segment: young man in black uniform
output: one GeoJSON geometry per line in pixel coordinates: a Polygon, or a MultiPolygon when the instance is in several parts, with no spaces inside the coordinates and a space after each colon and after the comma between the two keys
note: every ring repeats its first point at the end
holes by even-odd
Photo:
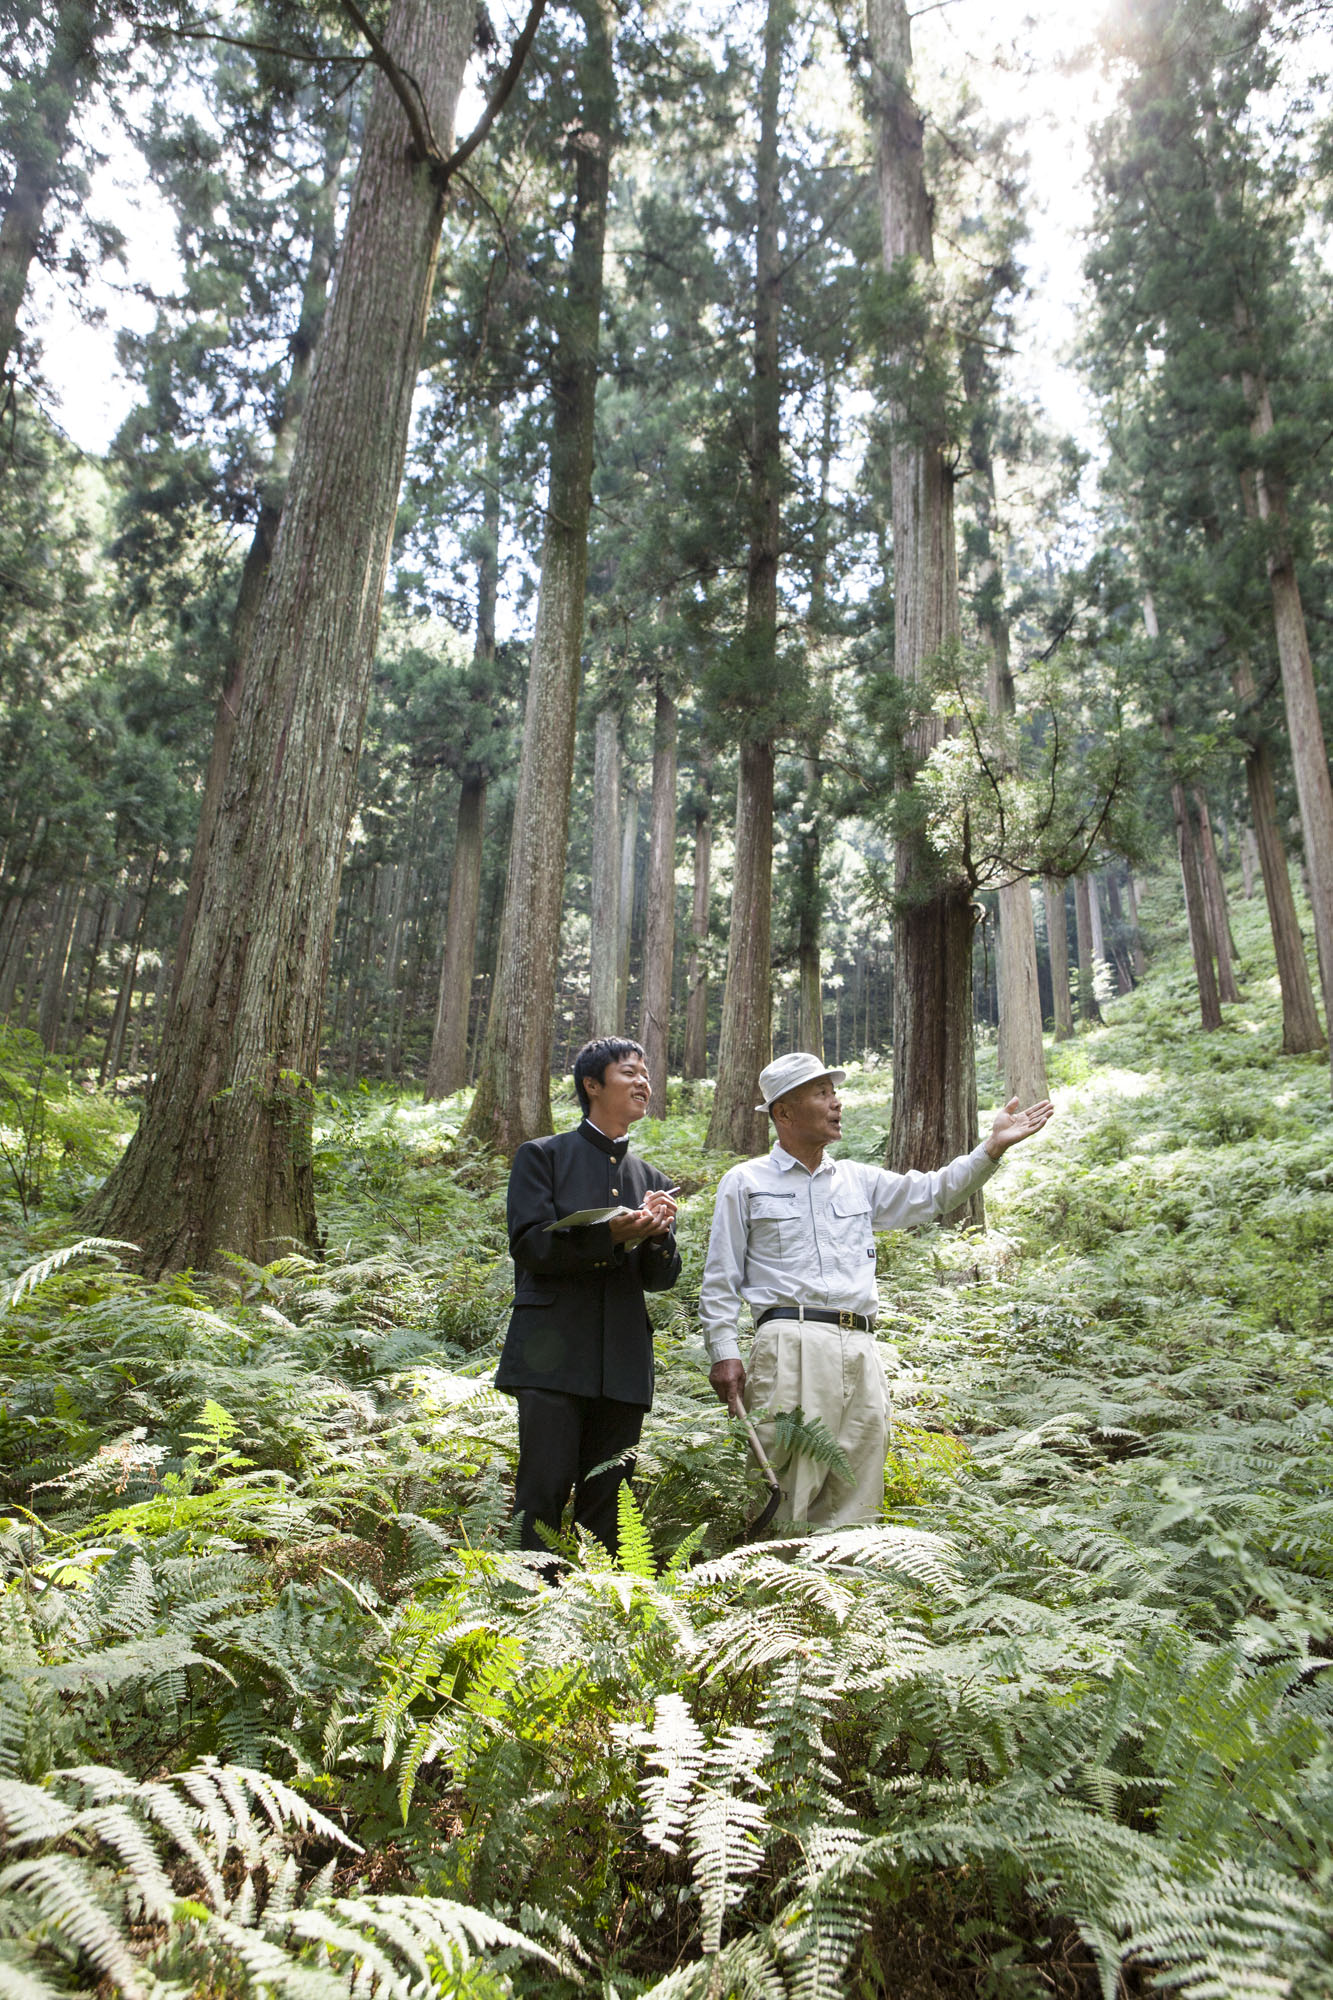
{"type": "Polygon", "coordinates": [[[514,1155],[508,1190],[508,1231],[516,1278],[513,1310],[495,1383],[518,1399],[519,1450],[514,1512],[522,1517],[521,1547],[535,1551],[547,1547],[536,1524],[558,1531],[565,1502],[574,1491],[574,1519],[614,1553],[617,1546],[617,1493],[632,1461],[593,1476],[593,1469],[636,1447],[653,1392],[652,1332],[643,1293],[670,1289],[681,1271],[673,1230],[676,1206],[664,1175],[628,1151],[628,1128],[648,1111],[650,1082],[641,1045],[617,1036],[586,1043],[574,1060],[574,1082],[585,1118],[573,1131],[527,1142],[514,1155]],[[561,1216],[621,1204],[629,1211],[608,1222],[551,1230],[561,1216]]]}

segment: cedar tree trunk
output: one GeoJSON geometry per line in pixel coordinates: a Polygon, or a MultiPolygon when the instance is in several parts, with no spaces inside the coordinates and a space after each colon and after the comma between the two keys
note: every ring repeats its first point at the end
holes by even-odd
{"type": "MultiPolygon", "coordinates": [[[[313,1087],[341,866],[422,338],[438,250],[443,198],[428,166],[414,156],[402,105],[382,74],[372,93],[334,289],[299,435],[267,587],[254,628],[216,837],[210,845],[197,915],[162,1045],[159,1068],[139,1129],[87,1219],[103,1233],[138,1241],[150,1272],[206,1264],[225,1249],[264,1263],[294,1243],[317,1247],[310,1132],[313,1087]]],[[[438,144],[446,143],[476,19],[468,0],[395,0],[384,32],[385,46],[421,87],[438,144]]]]}
{"type": "Polygon", "coordinates": [[[677,705],[660,681],[656,693],[646,930],[641,991],[641,1026],[639,1034],[651,1080],[650,1116],[661,1119],[666,1115],[671,1003],[674,964],[677,737],[677,705]]]}
{"type": "MultiPolygon", "coordinates": [[[[1262,879],[1273,941],[1282,1003],[1284,1054],[1311,1053],[1324,1047],[1324,1034],[1320,1024],[1292,891],[1286,855],[1278,825],[1275,783],[1267,740],[1256,726],[1246,748],[1246,776],[1253,825],[1242,837],[1242,856],[1253,842],[1262,879]]],[[[1233,665],[1233,683],[1242,715],[1253,706],[1256,690],[1250,663],[1242,660],[1233,665]]]]}
{"type": "Polygon", "coordinates": [[[1073,1037],[1074,1029],[1069,973],[1065,882],[1058,878],[1046,875],[1043,880],[1049,966],[1051,975],[1054,1032],[1057,1040],[1065,1040],[1073,1037]]]}
{"type": "Polygon", "coordinates": [[[219,699],[173,973],[173,993],[178,989],[205,876],[209,849],[215,834],[244,688],[244,677],[257,614],[266,586],[301,417],[307,396],[315,351],[323,322],[336,247],[337,194],[348,143],[348,123],[345,111],[331,126],[326,140],[324,176],[311,220],[311,250],[297,329],[292,337],[290,366],[280,415],[274,429],[272,457],[260,492],[260,509],[243,568],[232,619],[223,691],[219,699]]]}
{"type": "Polygon", "coordinates": [[[14,176],[0,220],[0,377],[10,371],[17,338],[17,319],[26,291],[31,264],[41,237],[45,211],[66,150],[74,111],[94,81],[96,41],[111,23],[90,0],[62,0],[56,9],[50,54],[44,72],[26,86],[30,95],[29,115],[16,121],[14,176]]]}
{"type": "MultiPolygon", "coordinates": [[[[893,976],[893,1101],[888,1163],[896,1170],[933,1169],[976,1145],[977,1123],[971,995],[973,908],[969,885],[943,879],[924,837],[908,831],[896,842],[895,869],[897,896],[893,976]]],[[[896,673],[906,682],[920,682],[939,655],[960,637],[952,479],[942,412],[895,409],[891,449],[896,673]]],[[[910,92],[911,40],[906,0],[869,0],[868,21],[884,268],[933,264],[932,206],[924,174],[923,119],[910,92]]],[[[941,738],[943,722],[931,714],[914,727],[908,749],[918,769],[941,738]]],[[[957,1216],[980,1224],[985,1214],[979,1193],[957,1216]]]]}
{"type": "MultiPolygon", "coordinates": [[[[687,965],[687,998],[683,1074],[690,1081],[705,1077],[707,1067],[707,1025],[708,1005],[707,948],[709,928],[712,838],[713,832],[711,804],[706,800],[696,811],[694,823],[694,855],[691,927],[691,950],[687,965]]],[[[700,758],[700,777],[705,775],[704,758],[700,758]]]]}
{"type": "MultiPolygon", "coordinates": [[[[765,22],[759,141],[756,159],[756,269],[750,465],[750,526],[745,633],[753,692],[761,708],[776,679],[777,585],[781,501],[781,387],[779,349],[781,294],[779,107],[783,57],[791,14],[790,0],[769,0],[765,22]]],[[[773,742],[752,721],[741,739],[727,973],[723,1001],[716,1087],[707,1139],[710,1148],[750,1154],[764,1150],[767,1121],[758,1103],[758,1076],[771,1054],[771,908],[774,770],[773,742]]]]}
{"type": "Polygon", "coordinates": [[[474,1099],[465,1129],[472,1140],[511,1155],[522,1142],[551,1131],[550,1089],[557,973],[582,646],[609,165],[616,108],[612,51],[614,14],[609,0],[580,0],[586,40],[578,63],[582,116],[569,141],[577,161],[573,239],[552,381],[553,427],[546,527],[497,967],[474,1099]]]}
{"type": "Polygon", "coordinates": [[[618,1033],[623,1017],[620,1005],[620,962],[621,776],[620,713],[609,703],[597,712],[595,729],[590,931],[590,1036],[599,1037],[618,1033]]]}

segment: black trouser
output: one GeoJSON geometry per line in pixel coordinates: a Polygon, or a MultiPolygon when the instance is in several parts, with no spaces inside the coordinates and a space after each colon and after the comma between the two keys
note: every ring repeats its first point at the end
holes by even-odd
{"type": "Polygon", "coordinates": [[[539,1389],[517,1389],[519,1450],[513,1513],[523,1517],[520,1547],[537,1552],[550,1547],[537,1531],[538,1521],[557,1533],[569,1494],[574,1491],[574,1522],[591,1533],[614,1555],[618,1546],[617,1489],[633,1470],[632,1459],[593,1476],[593,1469],[638,1445],[645,1408],[604,1397],[590,1398],[539,1389]]]}

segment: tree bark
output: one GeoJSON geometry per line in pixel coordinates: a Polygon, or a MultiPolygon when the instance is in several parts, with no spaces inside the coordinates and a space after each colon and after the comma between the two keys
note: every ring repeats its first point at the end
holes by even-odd
{"type": "Polygon", "coordinates": [[[1171,788],[1190,942],[1197,979],[1202,1027],[1209,1032],[1223,1026],[1213,960],[1213,953],[1207,909],[1193,828],[1183,785],[1176,779],[1171,788]]]}
{"type": "Polygon", "coordinates": [[[1078,1004],[1079,1019],[1090,1024],[1101,1024],[1102,1018],[1095,992],[1094,982],[1091,907],[1087,875],[1078,875],[1074,879],[1076,932],[1078,1004]]]}
{"type": "Polygon", "coordinates": [[[619,710],[609,703],[598,710],[595,727],[590,932],[590,1035],[598,1037],[619,1033],[624,1016],[620,1001],[621,723],[619,710]]]}
{"type": "Polygon", "coordinates": [[[771,1051],[771,898],[774,759],[770,743],[741,742],[729,954],[717,1066],[717,1080],[708,1138],[709,1147],[753,1154],[763,1150],[766,1122],[759,1104],[758,1077],[771,1051]]]}
{"type": "Polygon", "coordinates": [[[640,1040],[651,1080],[650,1115],[661,1120],[666,1114],[671,1009],[675,938],[675,880],[677,732],[677,705],[659,680],[655,705],[650,847],[647,889],[647,916],[641,994],[640,1040]]]}
{"type": "Polygon", "coordinates": [[[1242,999],[1233,968],[1236,951],[1231,929],[1225,889],[1217,856],[1206,797],[1201,788],[1196,786],[1192,790],[1197,819],[1200,871],[1210,929],[1215,945],[1220,1001],[1231,1005],[1242,999]]]}
{"type": "Polygon", "coordinates": [[[274,429],[272,455],[260,494],[260,509],[243,567],[232,619],[223,688],[218,703],[172,977],[173,998],[179,986],[218,820],[244,689],[244,677],[258,612],[265,588],[286,493],[301,415],[306,402],[315,352],[327,305],[329,284],[336,250],[337,195],[348,144],[348,121],[345,111],[333,121],[326,136],[324,176],[311,220],[311,251],[297,329],[292,338],[290,366],[280,414],[274,429]]]}
{"type": "Polygon", "coordinates": [[[621,1033],[628,1014],[629,978],[634,915],[636,898],[639,819],[639,794],[636,774],[630,772],[625,779],[622,819],[618,916],[619,926],[618,956],[617,1012],[614,1032],[621,1033]]]}
{"type": "MultiPolygon", "coordinates": [[[[895,1170],[932,1169],[976,1144],[977,1120],[971,1004],[972,898],[966,882],[941,881],[937,864],[922,835],[900,836],[894,853],[897,897],[893,980],[893,1102],[888,1162],[895,1170]]],[[[907,683],[919,682],[960,633],[952,478],[941,412],[912,412],[895,406],[891,447],[896,674],[907,683]]],[[[911,38],[906,0],[870,0],[867,13],[884,267],[890,275],[899,264],[933,264],[932,207],[924,173],[923,120],[910,92],[911,38]]],[[[912,768],[919,768],[943,735],[942,720],[931,714],[913,728],[908,748],[912,768]]],[[[985,1209],[978,1193],[966,1207],[966,1218],[981,1223],[985,1209]]]]}
{"type": "Polygon", "coordinates": [[[73,114],[94,80],[96,43],[109,24],[93,0],[62,0],[57,9],[50,53],[43,73],[31,85],[30,117],[16,122],[12,138],[15,149],[14,177],[0,220],[0,377],[10,372],[17,339],[17,320],[27,289],[30,270],[41,236],[46,208],[67,149],[73,114]]]}
{"type": "MultiPolygon", "coordinates": [[[[711,805],[706,799],[696,812],[694,823],[694,864],[691,927],[691,950],[687,968],[687,997],[683,1075],[690,1080],[702,1079],[707,1073],[708,980],[707,973],[713,827],[711,805]]],[[[700,758],[700,779],[706,781],[707,767],[700,758]]]]}
{"type": "MultiPolygon", "coordinates": [[[[1030,887],[1026,879],[1002,885],[997,895],[997,1055],[1007,1097],[1017,1095],[1025,1107],[1048,1096],[1035,928],[1030,887]]],[[[978,541],[975,581],[978,626],[987,649],[987,696],[990,712],[1001,719],[1012,714],[1015,704],[1008,621],[1004,605],[1001,567],[996,551],[996,496],[985,361],[979,346],[971,342],[964,356],[964,379],[971,411],[969,450],[974,479],[975,531],[978,541]]]]}
{"type": "Polygon", "coordinates": [[[470,768],[463,776],[460,789],[445,938],[431,1048],[424,1083],[424,1102],[437,1101],[463,1088],[468,1080],[468,1026],[484,854],[483,833],[487,780],[482,773],[470,768]]]}
{"type": "Polygon", "coordinates": [[[1130,947],[1131,967],[1137,981],[1146,975],[1147,965],[1142,939],[1137,890],[1132,869],[1126,868],[1126,894],[1129,907],[1132,930],[1130,947]]]}
{"type": "Polygon", "coordinates": [[[579,62],[582,119],[570,142],[576,158],[575,216],[568,278],[551,385],[554,416],[546,527],[498,961],[475,1094],[465,1130],[473,1141],[511,1155],[522,1142],[551,1131],[550,1084],[559,944],[583,629],[609,165],[615,118],[615,84],[612,60],[614,14],[609,0],[580,0],[586,38],[579,62]]]}
{"type": "MultiPolygon", "coordinates": [[[[468,1036],[484,855],[483,833],[487,782],[486,771],[473,762],[462,771],[443,953],[431,1045],[424,1083],[424,1101],[436,1101],[461,1089],[468,1083],[468,1036]]],[[[495,412],[489,433],[477,578],[477,610],[473,654],[474,670],[483,676],[495,658],[499,571],[500,489],[498,473],[499,413],[495,412]]]]}
{"type": "MultiPolygon", "coordinates": [[[[421,344],[439,242],[443,198],[427,164],[414,158],[399,98],[379,74],[372,95],[334,288],[296,449],[266,590],[254,627],[217,836],[210,844],[199,907],[161,1050],[160,1067],[137,1134],[88,1217],[102,1232],[139,1242],[148,1271],[207,1265],[224,1248],[265,1263],[292,1241],[317,1248],[311,1152],[312,1095],[340,874],[421,344]]],[[[419,81],[437,138],[451,133],[455,103],[476,21],[468,0],[395,0],[383,38],[398,65],[419,81]]]]}
{"type": "Polygon", "coordinates": [[[1098,883],[1095,873],[1085,877],[1087,885],[1092,954],[1092,962],[1106,964],[1107,959],[1098,883]]]}
{"type": "Polygon", "coordinates": [[[1260,878],[1261,868],[1258,843],[1252,826],[1244,826],[1241,831],[1240,849],[1244,896],[1247,901],[1253,900],[1255,889],[1260,878]]]}
{"type": "MultiPolygon", "coordinates": [[[[1267,567],[1293,771],[1300,814],[1325,1020],[1333,1023],[1333,788],[1291,538],[1286,487],[1276,469],[1260,465],[1253,474],[1253,492],[1259,518],[1269,531],[1267,567]]],[[[1270,437],[1275,425],[1268,388],[1262,375],[1244,374],[1243,381],[1251,409],[1251,432],[1258,441],[1270,437]]],[[[1236,318],[1243,337],[1250,331],[1249,311],[1238,301],[1236,318]]],[[[1327,1041],[1333,1066],[1333,1036],[1327,1041]]]]}
{"type": "MultiPolygon", "coordinates": [[[[1277,816],[1276,790],[1268,742],[1256,725],[1247,743],[1245,767],[1252,821],[1242,837],[1242,856],[1252,841],[1263,884],[1277,966],[1283,1014],[1283,1053],[1311,1053],[1324,1047],[1325,1039],[1318,1015],[1277,816]]],[[[1257,692],[1249,663],[1241,659],[1233,664],[1232,677],[1242,718],[1253,708],[1257,692]]]]}
{"type": "Polygon", "coordinates": [[[759,1075],[771,1052],[771,910],[774,756],[767,715],[776,678],[778,561],[781,516],[782,438],[780,351],[781,288],[779,116],[783,58],[791,15],[790,0],[767,0],[760,98],[760,128],[756,162],[756,261],[750,469],[750,524],[745,631],[755,715],[741,743],[728,959],[715,1092],[707,1140],[710,1148],[750,1154],[763,1150],[767,1130],[764,1114],[756,1111],[759,1075]]]}

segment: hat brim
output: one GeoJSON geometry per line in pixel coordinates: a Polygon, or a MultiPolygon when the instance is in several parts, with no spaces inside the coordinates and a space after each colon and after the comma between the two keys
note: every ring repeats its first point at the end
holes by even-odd
{"type": "Polygon", "coordinates": [[[793,1091],[802,1088],[808,1083],[820,1080],[826,1077],[837,1085],[846,1080],[847,1070],[840,1068],[831,1068],[827,1070],[821,1070],[776,1094],[772,1099],[757,1104],[754,1109],[758,1111],[768,1111],[772,1105],[793,1091]]]}

